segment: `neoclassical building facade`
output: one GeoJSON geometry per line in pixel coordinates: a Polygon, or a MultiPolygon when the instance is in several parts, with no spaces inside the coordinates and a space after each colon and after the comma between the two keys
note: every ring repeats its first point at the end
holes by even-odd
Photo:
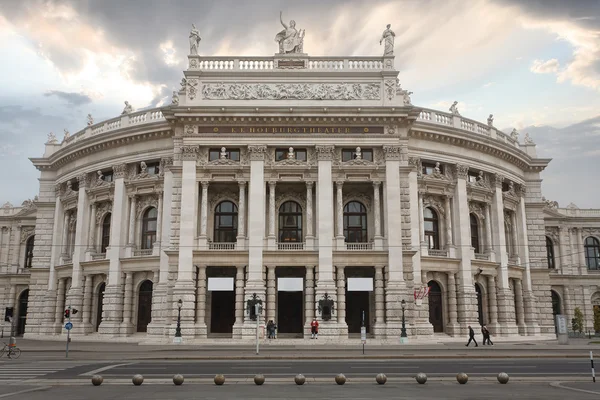
{"type": "Polygon", "coordinates": [[[258,321],[276,320],[280,337],[309,338],[311,319],[318,318],[323,336],[339,339],[359,334],[363,324],[371,337],[397,339],[401,331],[401,300],[405,300],[407,329],[411,337],[437,334],[464,335],[468,325],[486,324],[495,336],[554,334],[553,314],[564,313],[570,321],[576,306],[584,312],[586,328],[592,329],[594,306],[600,305],[600,210],[564,209],[542,197],[540,174],[551,160],[539,157],[529,136],[519,142],[517,131],[507,135],[494,127],[492,118],[485,124],[461,116],[455,104],[448,113],[412,105],[409,92],[399,86],[393,56],[387,49],[384,57],[311,57],[298,50],[269,57],[207,57],[190,54],[180,90],[174,92],[172,105],[134,112],[129,104],[117,118],[95,123],[90,117],[87,126],[59,142],[51,134],[42,157],[30,159],[40,172],[39,195],[17,208],[6,203],[0,211],[0,304],[12,311],[12,323],[4,322],[3,328],[33,339],[64,334],[65,307],[80,311],[71,315],[74,336],[97,338],[131,337],[172,340],[179,307],[184,338],[253,338],[256,323],[247,301],[260,298],[264,309],[258,321]],[[429,286],[429,296],[415,302],[414,292],[429,286]]]}

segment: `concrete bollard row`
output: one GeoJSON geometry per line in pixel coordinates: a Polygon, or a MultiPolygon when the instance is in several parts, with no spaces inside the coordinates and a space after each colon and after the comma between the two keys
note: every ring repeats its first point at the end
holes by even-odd
{"type": "Polygon", "coordinates": [[[466,384],[468,381],[468,376],[466,373],[460,372],[462,373],[457,374],[456,379],[459,384],[466,384]]]}
{"type": "Polygon", "coordinates": [[[418,383],[421,384],[425,384],[427,381],[427,375],[424,373],[421,372],[417,374],[415,378],[418,383]]]}
{"type": "Polygon", "coordinates": [[[255,375],[254,379],[254,383],[259,386],[264,384],[265,380],[265,379],[264,375],[260,374],[256,375],[255,375]]]}
{"type": "Polygon", "coordinates": [[[132,383],[136,386],[141,386],[144,380],[143,376],[139,374],[135,374],[132,379],[132,383]]]}
{"type": "Polygon", "coordinates": [[[173,376],[173,383],[178,386],[183,384],[184,382],[184,378],[181,374],[177,374],[173,376]]]}
{"type": "Polygon", "coordinates": [[[219,386],[223,385],[225,382],[225,376],[221,374],[217,374],[214,379],[214,383],[219,386]]]}

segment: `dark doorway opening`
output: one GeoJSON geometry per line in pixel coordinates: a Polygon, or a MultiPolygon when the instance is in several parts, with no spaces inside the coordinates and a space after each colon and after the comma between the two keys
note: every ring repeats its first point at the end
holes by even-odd
{"type": "Polygon", "coordinates": [[[26,320],[27,316],[28,300],[29,289],[25,289],[21,294],[19,298],[19,312],[17,324],[17,333],[16,331],[17,336],[22,336],[25,332],[26,320]]]}
{"type": "Polygon", "coordinates": [[[443,312],[442,293],[441,288],[436,281],[430,281],[428,285],[430,289],[428,297],[429,311],[429,321],[432,325],[435,333],[439,333],[444,332],[443,316],[443,312]]]}
{"type": "Polygon", "coordinates": [[[483,303],[482,290],[480,285],[476,283],[475,286],[476,295],[477,299],[478,321],[480,326],[484,326],[484,320],[483,303]]]}
{"type": "Polygon", "coordinates": [[[211,316],[210,333],[232,334],[233,330],[233,326],[235,322],[235,291],[211,291],[211,316]]]}
{"type": "Polygon", "coordinates": [[[276,322],[278,329],[278,333],[283,334],[289,337],[303,337],[303,326],[304,322],[303,303],[303,292],[299,291],[295,292],[278,291],[277,318],[276,322]]]}
{"type": "Polygon", "coordinates": [[[551,294],[554,325],[555,325],[555,334],[559,333],[558,332],[558,328],[556,325],[556,319],[555,317],[561,313],[561,301],[559,296],[558,293],[553,290],[551,290],[551,294]]]}
{"type": "Polygon", "coordinates": [[[102,283],[99,288],[98,292],[97,307],[97,312],[96,325],[95,329],[97,333],[98,332],[100,324],[101,324],[103,316],[102,317],[103,311],[103,301],[106,284],[102,283]]]}
{"type": "Polygon", "coordinates": [[[364,313],[364,324],[367,333],[370,333],[370,304],[369,302],[370,292],[366,291],[352,291],[350,292],[346,290],[346,322],[348,326],[348,330],[349,334],[356,333],[360,334],[361,330],[361,326],[363,326],[363,311],[364,313]]]}
{"type": "Polygon", "coordinates": [[[150,280],[145,280],[141,285],[139,291],[138,313],[137,324],[137,332],[147,332],[147,325],[151,322],[152,300],[152,294],[153,284],[150,280]]]}

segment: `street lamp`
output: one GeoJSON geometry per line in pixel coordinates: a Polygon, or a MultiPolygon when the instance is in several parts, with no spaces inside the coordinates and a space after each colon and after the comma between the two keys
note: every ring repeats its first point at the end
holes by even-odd
{"type": "Polygon", "coordinates": [[[401,337],[401,343],[405,343],[407,340],[407,335],[405,323],[405,316],[406,302],[404,299],[401,301],[402,317],[402,321],[401,334],[400,339],[401,337]]]}
{"type": "Polygon", "coordinates": [[[183,303],[181,299],[179,299],[177,303],[178,309],[178,314],[176,330],[175,336],[176,338],[180,338],[182,337],[181,332],[181,328],[180,324],[181,320],[181,313],[182,303],[183,303]]]}

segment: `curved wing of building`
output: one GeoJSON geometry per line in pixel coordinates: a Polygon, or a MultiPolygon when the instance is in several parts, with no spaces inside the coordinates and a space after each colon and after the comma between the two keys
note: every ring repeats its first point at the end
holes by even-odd
{"type": "Polygon", "coordinates": [[[274,322],[280,337],[309,338],[313,319],[319,320],[319,334],[337,339],[359,336],[362,326],[374,338],[398,338],[404,321],[410,338],[441,332],[454,336],[465,334],[468,326],[486,325],[493,335],[554,335],[553,314],[565,314],[570,322],[577,307],[584,313],[584,329],[592,329],[594,308],[600,305],[597,274],[600,269],[600,211],[563,208],[542,198],[540,174],[551,160],[538,157],[533,141],[495,129],[492,116],[485,124],[460,115],[456,102],[448,112],[417,107],[399,84],[394,66],[393,36],[387,35],[385,57],[312,57],[302,52],[302,34],[293,52],[267,57],[210,57],[190,55],[181,85],[169,106],[135,112],[127,102],[122,115],[89,125],[60,141],[50,136],[43,157],[30,159],[40,172],[40,195],[20,207],[4,206],[0,215],[0,303],[6,307],[16,333],[30,338],[62,334],[66,309],[71,307],[72,334],[115,338],[146,332],[140,338],[174,337],[173,316],[181,308],[181,332],[184,339],[213,337],[254,338],[255,303],[260,303],[260,323],[274,322]]]}

